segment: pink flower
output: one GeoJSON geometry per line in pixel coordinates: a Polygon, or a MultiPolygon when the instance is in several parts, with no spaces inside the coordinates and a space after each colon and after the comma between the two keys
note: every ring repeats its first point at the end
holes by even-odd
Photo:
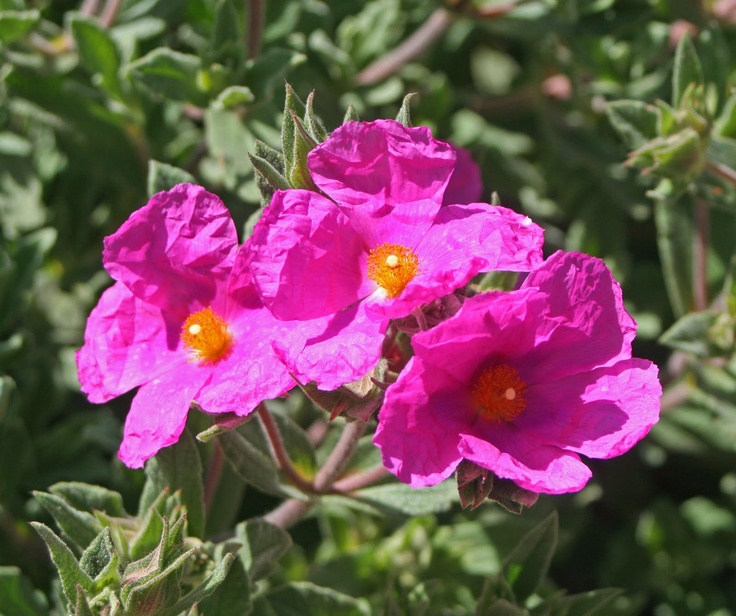
{"type": "Polygon", "coordinates": [[[557,252],[527,278],[518,291],[484,293],[467,300],[457,314],[432,329],[413,336],[414,357],[387,392],[374,441],[381,450],[385,467],[415,488],[429,486],[446,479],[464,458],[532,492],[559,493],[580,490],[592,475],[578,454],[594,458],[608,458],[622,454],[647,434],[658,418],[661,389],[653,363],[630,356],[636,324],[624,308],[620,288],[602,261],[582,254],[557,252]]]}
{"type": "Polygon", "coordinates": [[[448,204],[446,198],[469,199],[478,191],[477,169],[463,152],[457,171],[467,175],[469,184],[464,188],[456,173],[457,153],[451,145],[433,139],[427,128],[408,128],[394,121],[383,120],[369,123],[347,122],[310,153],[307,163],[314,182],[324,194],[302,190],[277,191],[252,235],[252,272],[263,301],[279,319],[307,321],[286,338],[274,342],[281,357],[296,376],[329,389],[362,376],[379,360],[383,335],[390,319],[408,315],[412,310],[462,287],[477,273],[490,270],[527,271],[541,262],[542,230],[525,217],[510,210],[482,203],[448,204]]]}
{"type": "Polygon", "coordinates": [[[118,455],[125,464],[136,469],[162,448],[175,443],[183,430],[192,400],[209,413],[233,412],[246,416],[261,400],[284,394],[294,382],[272,351],[269,340],[284,328],[262,305],[252,285],[232,219],[219,198],[198,186],[182,184],[153,196],[146,206],[133,213],[118,231],[104,240],[103,264],[117,283],[104,292],[88,320],[83,348],[76,355],[81,388],[91,402],[103,403],[140,385],[126,420],[123,441],[118,455]]]}

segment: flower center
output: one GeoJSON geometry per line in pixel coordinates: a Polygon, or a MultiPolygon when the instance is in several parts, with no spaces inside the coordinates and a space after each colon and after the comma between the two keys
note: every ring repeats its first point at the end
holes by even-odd
{"type": "Polygon", "coordinates": [[[524,397],[527,387],[523,380],[519,377],[517,370],[507,364],[498,364],[483,371],[472,386],[472,398],[483,417],[496,423],[509,422],[515,419],[526,407],[526,402],[524,397]]]}
{"type": "Polygon", "coordinates": [[[184,343],[190,350],[194,359],[203,363],[215,363],[224,357],[230,350],[232,346],[232,336],[229,332],[227,322],[214,312],[210,306],[189,315],[182,327],[181,338],[184,343]]]}
{"type": "Polygon", "coordinates": [[[378,284],[386,293],[389,298],[393,298],[399,295],[410,281],[414,278],[418,271],[419,259],[412,249],[399,244],[384,243],[369,251],[367,273],[368,277],[378,284]]]}

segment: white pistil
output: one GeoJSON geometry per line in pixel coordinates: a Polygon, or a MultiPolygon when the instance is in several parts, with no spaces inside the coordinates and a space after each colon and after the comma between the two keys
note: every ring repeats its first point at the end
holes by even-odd
{"type": "Polygon", "coordinates": [[[390,255],[386,257],[386,265],[391,268],[396,268],[399,264],[399,259],[396,255],[392,254],[390,254],[390,255]]]}
{"type": "Polygon", "coordinates": [[[199,334],[202,330],[202,328],[198,323],[197,325],[196,323],[191,325],[188,329],[188,331],[191,335],[195,336],[199,334]]]}

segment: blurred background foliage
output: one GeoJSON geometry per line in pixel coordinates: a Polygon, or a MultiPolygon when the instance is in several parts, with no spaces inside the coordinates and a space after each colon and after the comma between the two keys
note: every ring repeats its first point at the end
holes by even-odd
{"type": "MultiPolygon", "coordinates": [[[[546,250],[580,250],[604,258],[622,284],[627,304],[640,326],[635,352],[658,362],[665,387],[662,420],[644,442],[623,458],[592,464],[595,478],[580,494],[545,498],[518,518],[490,504],[468,514],[455,507],[433,517],[384,517],[327,503],[293,531],[294,542],[271,581],[305,581],[367,599],[377,614],[473,614],[479,597],[504,594],[488,586],[520,538],[555,509],[559,516],[559,541],[542,588],[548,595],[607,587],[624,589],[601,613],[736,615],[736,365],[733,357],[736,316],[733,259],[735,246],[736,105],[731,94],[736,78],[736,3],[729,0],[356,0],[348,3],[313,0],[0,0],[0,613],[4,596],[23,595],[43,614],[59,592],[44,544],[27,522],[52,520],[31,493],[63,480],[97,483],[121,493],[129,511],[134,510],[145,479],[114,460],[130,396],[93,408],[78,391],[73,353],[81,344],[85,318],[110,280],[101,268],[101,240],[170,179],[191,177],[223,198],[242,230],[261,201],[249,158],[258,141],[280,150],[285,81],[303,101],[314,90],[314,109],[328,130],[340,124],[350,105],[362,120],[396,116],[404,95],[412,92],[412,122],[431,127],[437,136],[469,149],[482,169],[488,199],[495,190],[503,204],[526,213],[546,228],[546,250]]],[[[221,508],[211,533],[268,510],[279,501],[241,486],[221,508]]],[[[365,613],[366,604],[351,602],[344,613],[365,613]]],[[[261,613],[280,613],[277,598],[261,613]]]]}

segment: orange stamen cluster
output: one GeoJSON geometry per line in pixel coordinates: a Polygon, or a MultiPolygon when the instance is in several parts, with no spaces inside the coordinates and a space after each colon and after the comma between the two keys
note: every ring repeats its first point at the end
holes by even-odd
{"type": "Polygon", "coordinates": [[[526,407],[526,402],[524,397],[527,387],[519,375],[516,369],[506,364],[497,364],[483,371],[479,376],[472,387],[472,399],[485,419],[498,423],[513,421],[526,407]]]}
{"type": "Polygon", "coordinates": [[[181,338],[184,343],[191,351],[194,359],[203,363],[215,363],[224,357],[230,350],[232,346],[232,337],[228,329],[227,322],[214,312],[210,306],[189,315],[182,328],[181,338]]]}
{"type": "Polygon", "coordinates": [[[369,251],[368,259],[367,276],[381,287],[389,298],[396,298],[410,281],[415,277],[418,272],[419,259],[412,249],[399,244],[384,243],[369,251]]]}

